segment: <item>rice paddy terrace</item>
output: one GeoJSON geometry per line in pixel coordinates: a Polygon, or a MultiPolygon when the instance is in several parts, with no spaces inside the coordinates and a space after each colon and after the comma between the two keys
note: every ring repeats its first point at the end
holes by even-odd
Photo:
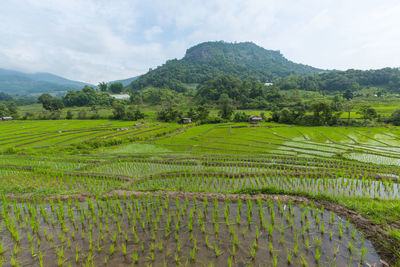
{"type": "Polygon", "coordinates": [[[149,266],[169,266],[182,265],[205,266],[396,266],[400,259],[400,128],[294,127],[276,124],[225,124],[190,126],[146,122],[140,123],[109,121],[13,121],[0,123],[0,198],[0,261],[3,266],[122,266],[126,265],[149,266]]]}

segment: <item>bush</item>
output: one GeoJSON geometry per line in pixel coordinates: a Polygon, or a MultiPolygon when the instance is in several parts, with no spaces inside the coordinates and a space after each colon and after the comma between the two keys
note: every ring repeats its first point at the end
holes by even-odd
{"type": "Polygon", "coordinates": [[[79,111],[78,115],[78,119],[86,119],[87,118],[87,114],[86,110],[83,110],[83,109],[79,111]]]}
{"type": "Polygon", "coordinates": [[[72,111],[68,110],[66,115],[66,119],[68,119],[68,120],[73,118],[73,114],[72,111]]]}

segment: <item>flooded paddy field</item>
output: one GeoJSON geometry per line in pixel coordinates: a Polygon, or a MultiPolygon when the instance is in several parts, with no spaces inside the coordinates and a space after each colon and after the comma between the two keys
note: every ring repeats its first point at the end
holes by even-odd
{"type": "Polygon", "coordinates": [[[243,123],[224,123],[208,125],[181,125],[169,123],[142,123],[107,121],[16,121],[3,123],[0,146],[0,266],[180,266],[390,266],[400,266],[400,165],[400,137],[398,128],[333,127],[298,127],[265,123],[256,126],[243,123]]]}
{"type": "Polygon", "coordinates": [[[19,201],[3,198],[1,205],[1,230],[0,235],[3,266],[32,266],[67,265],[122,266],[136,264],[140,266],[150,265],[155,266],[191,265],[196,266],[212,265],[233,266],[279,266],[290,264],[297,266],[357,266],[365,264],[372,266],[380,266],[380,258],[371,243],[349,222],[323,207],[318,208],[313,204],[297,204],[251,198],[235,201],[228,200],[221,201],[211,197],[200,200],[193,198],[177,199],[154,194],[149,196],[113,197],[102,199],[87,199],[82,202],[70,197],[67,201],[53,200],[48,201],[36,200],[19,201]]]}

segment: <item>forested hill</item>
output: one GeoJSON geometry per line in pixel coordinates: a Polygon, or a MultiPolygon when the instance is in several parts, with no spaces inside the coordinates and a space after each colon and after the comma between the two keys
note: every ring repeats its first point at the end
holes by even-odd
{"type": "Polygon", "coordinates": [[[2,92],[14,95],[26,95],[42,93],[57,93],[65,92],[69,90],[78,90],[84,87],[85,83],[69,80],[59,76],[53,74],[47,73],[24,73],[12,70],[0,69],[0,92],[2,92]]]}
{"type": "Polygon", "coordinates": [[[206,42],[197,45],[187,50],[185,56],[179,60],[176,59],[167,61],[165,64],[143,75],[131,83],[130,88],[135,90],[150,86],[168,88],[177,91],[185,91],[184,84],[201,83],[221,75],[228,75],[236,77],[243,80],[249,80],[265,82],[273,80],[279,77],[285,77],[291,75],[298,75],[303,76],[322,72],[323,70],[309,66],[292,62],[288,60],[278,51],[267,50],[251,42],[237,43],[215,42],[206,42]]]}
{"type": "Polygon", "coordinates": [[[342,92],[348,90],[356,92],[361,89],[374,87],[376,91],[383,93],[400,93],[400,70],[397,68],[382,68],[384,69],[370,70],[357,70],[351,69],[344,71],[335,71],[302,77],[293,75],[280,79],[275,82],[276,86],[283,90],[297,89],[301,90],[318,91],[330,93],[342,92]]]}

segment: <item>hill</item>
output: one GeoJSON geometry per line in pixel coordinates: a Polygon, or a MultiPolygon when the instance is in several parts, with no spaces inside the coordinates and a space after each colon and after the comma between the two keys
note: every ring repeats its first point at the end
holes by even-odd
{"type": "Polygon", "coordinates": [[[0,69],[0,92],[7,93],[13,95],[33,95],[43,93],[57,93],[59,94],[64,93],[69,90],[78,90],[85,86],[86,83],[70,80],[64,78],[53,74],[47,73],[25,73],[12,70],[0,69]]]}
{"type": "Polygon", "coordinates": [[[124,85],[122,86],[127,86],[131,84],[131,82],[132,82],[140,77],[141,76],[137,76],[135,77],[124,79],[112,81],[107,82],[108,85],[116,83],[121,83],[124,85]]]}
{"type": "Polygon", "coordinates": [[[177,91],[185,91],[185,84],[201,83],[221,75],[228,75],[236,77],[243,80],[248,80],[264,82],[270,81],[280,77],[285,77],[291,75],[297,75],[304,76],[323,72],[323,70],[309,66],[295,63],[285,58],[279,51],[267,50],[251,42],[237,43],[228,43],[222,42],[207,42],[199,44],[187,50],[185,56],[179,60],[176,59],[167,61],[165,64],[141,76],[130,84],[129,88],[134,90],[143,88],[147,86],[151,86],[171,89],[177,91]]]}

